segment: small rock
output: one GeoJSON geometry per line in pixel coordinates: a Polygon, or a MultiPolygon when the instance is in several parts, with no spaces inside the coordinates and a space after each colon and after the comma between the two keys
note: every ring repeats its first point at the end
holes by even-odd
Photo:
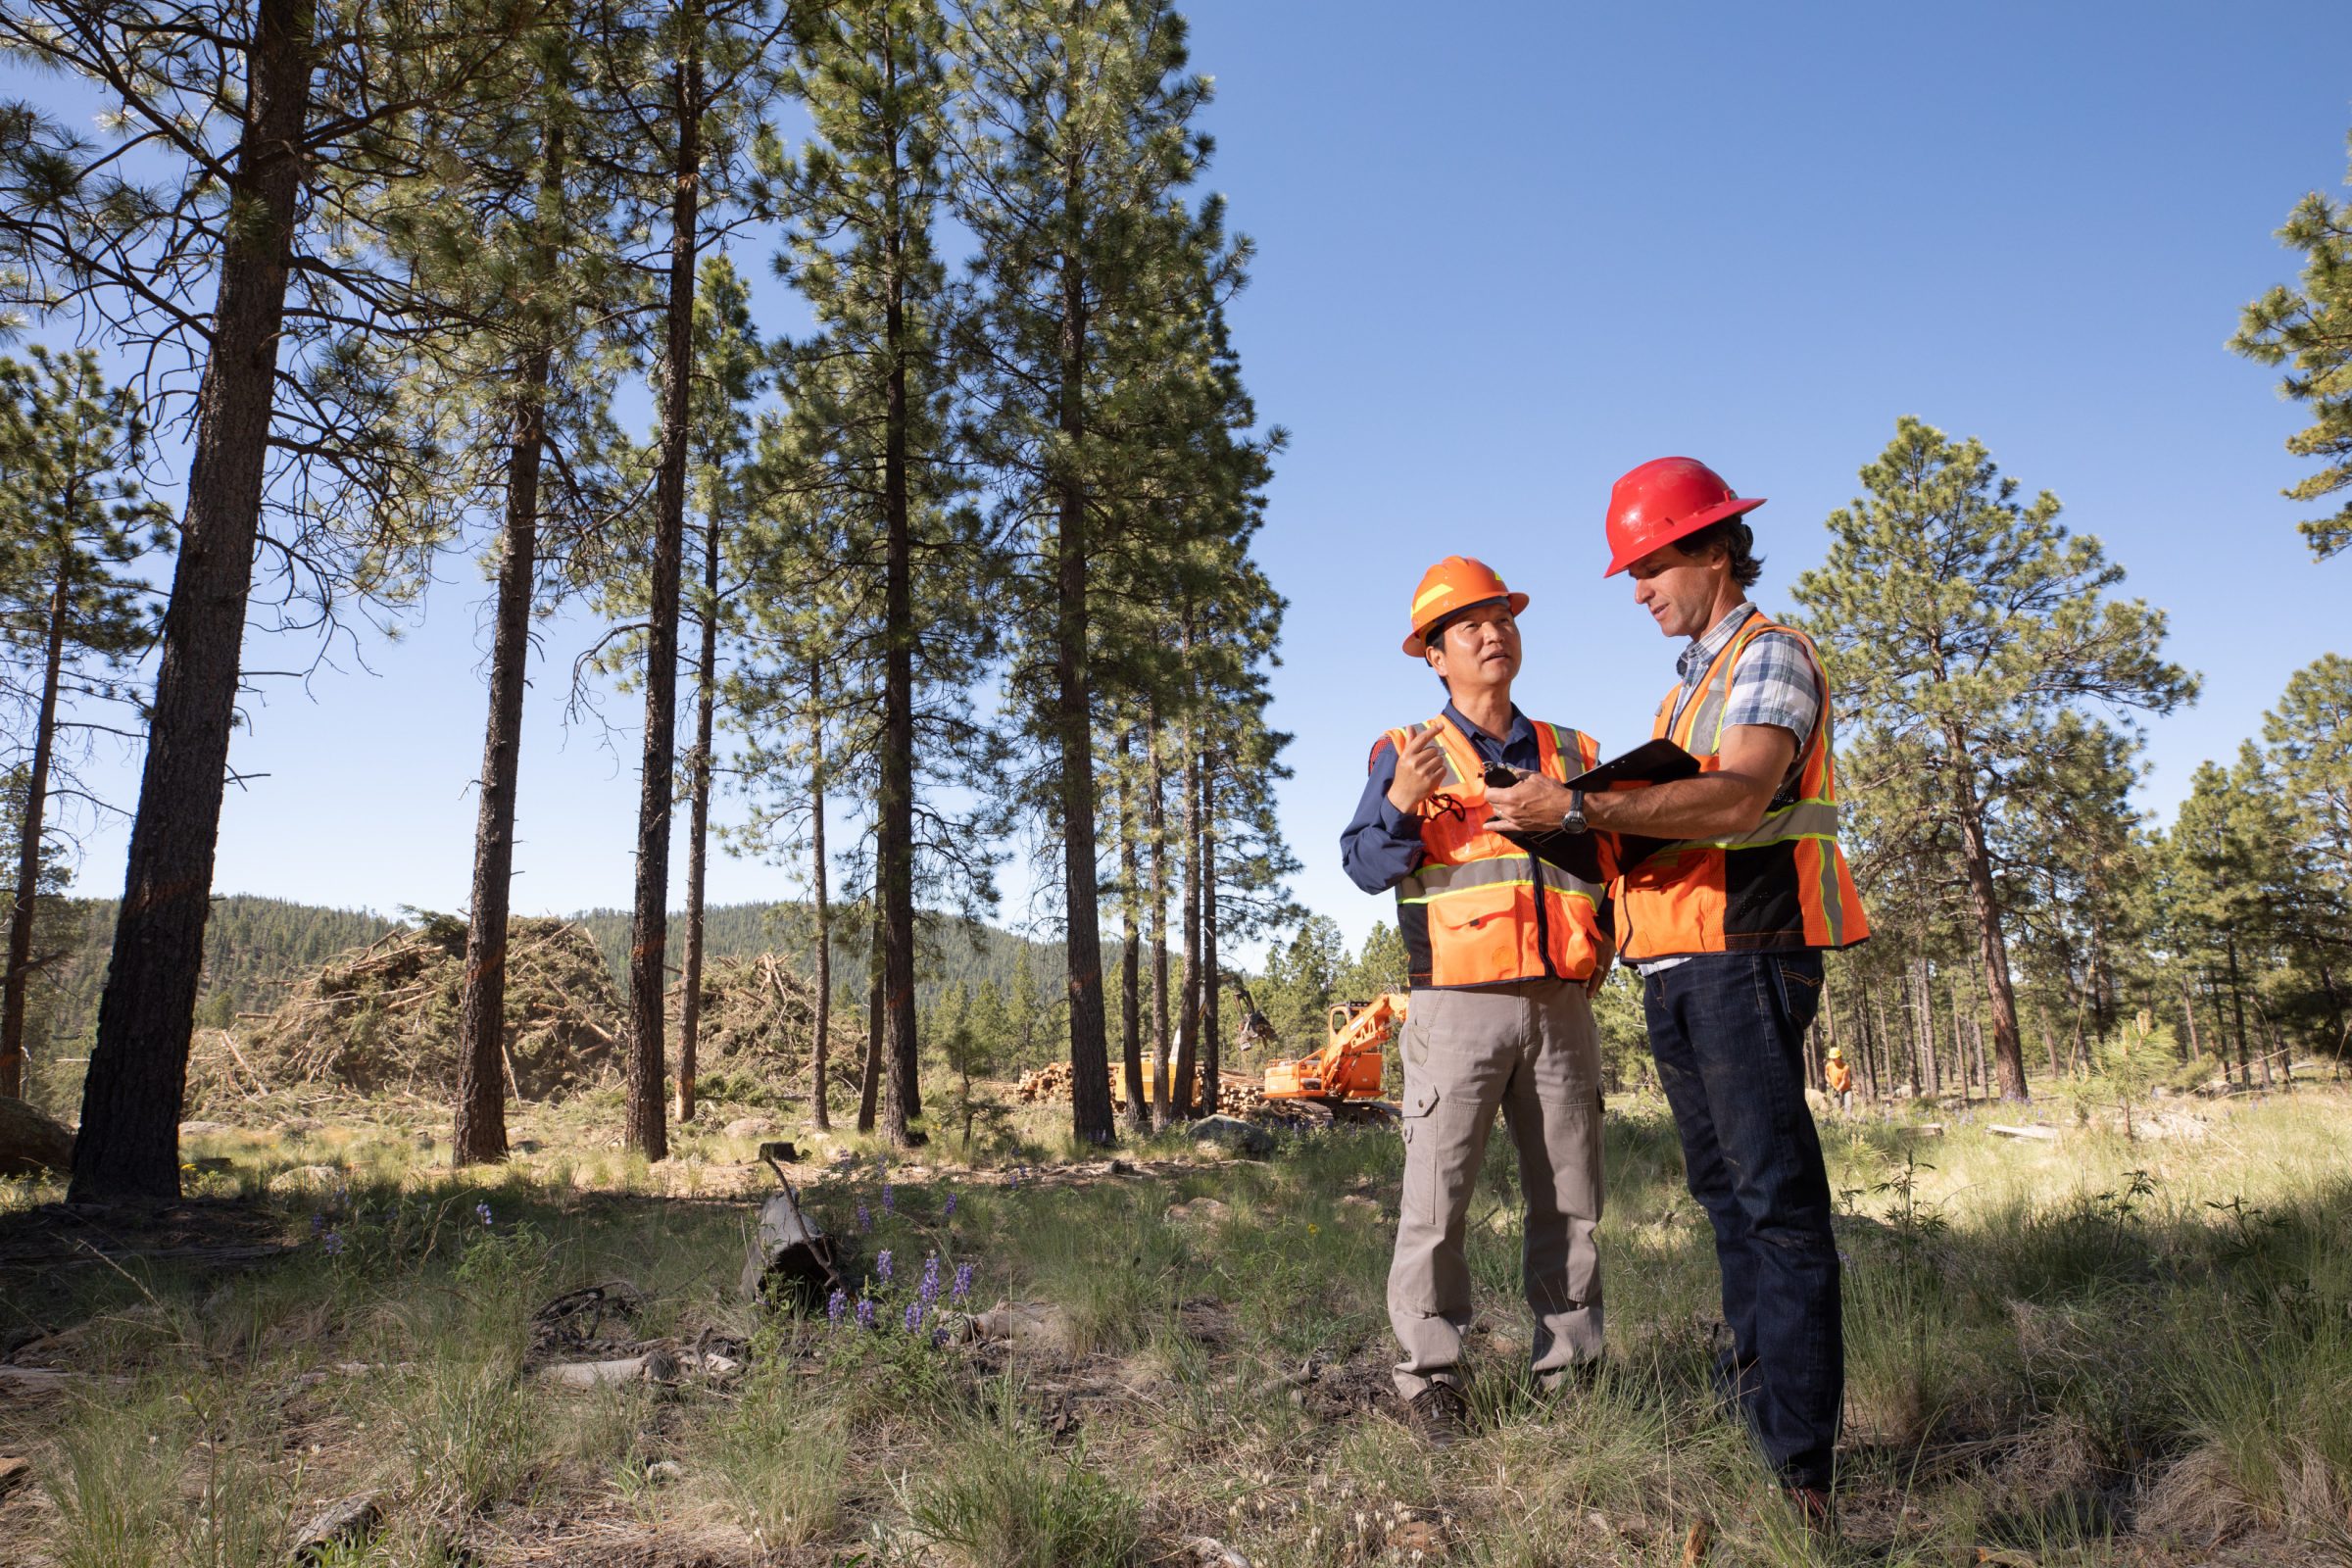
{"type": "Polygon", "coordinates": [[[771,1118],[763,1115],[757,1115],[738,1118],[728,1123],[722,1130],[722,1136],[733,1139],[755,1139],[779,1130],[777,1123],[771,1118]]]}
{"type": "Polygon", "coordinates": [[[1200,1221],[1205,1223],[1215,1223],[1227,1217],[1229,1210],[1227,1203],[1213,1198],[1204,1197],[1172,1205],[1167,1211],[1167,1218],[1178,1221],[1200,1221]]]}
{"type": "Polygon", "coordinates": [[[672,1460],[658,1460],[646,1465],[646,1476],[648,1481],[657,1484],[674,1483],[683,1479],[685,1473],[682,1465],[672,1460]]]}
{"type": "Polygon", "coordinates": [[[5,1498],[9,1493],[30,1477],[31,1465],[26,1459],[15,1456],[0,1456],[0,1498],[5,1498]]]}
{"type": "Polygon", "coordinates": [[[1136,1167],[1130,1162],[1124,1159],[1114,1158],[1109,1162],[1109,1175],[1132,1175],[1136,1173],[1136,1167]]]}
{"type": "Polygon", "coordinates": [[[1250,1560],[1237,1549],[1211,1538],[1196,1537],[1185,1541],[1184,1545],[1193,1562],[1200,1568],[1253,1568],[1250,1560]]]}
{"type": "Polygon", "coordinates": [[[1209,1145],[1213,1152],[1218,1147],[1249,1157],[1268,1157],[1276,1151],[1275,1138],[1265,1129],[1231,1116],[1211,1116],[1197,1123],[1189,1130],[1197,1143],[1209,1145]]]}
{"type": "Polygon", "coordinates": [[[759,1158],[764,1161],[773,1161],[780,1164],[800,1163],[801,1155],[795,1144],[791,1140],[762,1141],[759,1146],[757,1152],[759,1158]]]}
{"type": "Polygon", "coordinates": [[[190,1139],[229,1135],[232,1129],[221,1123],[206,1120],[190,1120],[179,1123],[178,1135],[183,1142],[190,1139]]]}
{"type": "MultiPolygon", "coordinates": [[[[540,1376],[566,1387],[584,1389],[617,1385],[640,1380],[649,1376],[648,1357],[641,1355],[607,1361],[559,1363],[543,1368],[540,1376]]],[[[674,1373],[674,1359],[670,1364],[674,1373]]]]}
{"type": "Polygon", "coordinates": [[[1443,1529],[1439,1524],[1427,1521],[1414,1520],[1399,1525],[1389,1537],[1392,1549],[1396,1554],[1407,1556],[1416,1552],[1436,1557],[1444,1552],[1446,1544],[1443,1529]]]}
{"type": "Polygon", "coordinates": [[[539,1141],[528,1139],[519,1139],[513,1142],[510,1147],[510,1152],[515,1154],[530,1155],[541,1152],[543,1146],[539,1141]]]}
{"type": "Polygon", "coordinates": [[[344,1180],[344,1173],[335,1167],[323,1165],[310,1165],[283,1170],[270,1177],[268,1183],[268,1190],[272,1193],[296,1192],[337,1186],[344,1180]]]}
{"type": "Polygon", "coordinates": [[[381,1511],[375,1493],[367,1493],[339,1500],[325,1507],[296,1534],[293,1556],[297,1563],[318,1562],[331,1546],[365,1538],[381,1520],[381,1511]]]}

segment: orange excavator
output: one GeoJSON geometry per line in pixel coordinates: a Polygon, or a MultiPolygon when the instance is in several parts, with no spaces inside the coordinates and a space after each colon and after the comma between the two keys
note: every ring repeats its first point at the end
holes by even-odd
{"type": "Polygon", "coordinates": [[[1312,1102],[1326,1106],[1338,1117],[1378,1116],[1382,1084],[1384,1048],[1392,1029],[1403,1023],[1409,1000],[1404,993],[1388,992],[1365,1004],[1339,1004],[1330,1008],[1327,1046],[1303,1057],[1269,1062],[1265,1069],[1263,1092],[1268,1100],[1312,1102]]]}

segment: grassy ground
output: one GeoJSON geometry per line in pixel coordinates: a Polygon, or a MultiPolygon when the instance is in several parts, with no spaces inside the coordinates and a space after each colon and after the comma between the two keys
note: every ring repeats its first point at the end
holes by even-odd
{"type": "Polygon", "coordinates": [[[822,1149],[805,1196],[853,1248],[877,1325],[762,1317],[733,1294],[763,1168],[745,1164],[753,1139],[689,1132],[681,1157],[652,1169],[609,1148],[594,1101],[521,1128],[540,1148],[488,1185],[436,1169],[397,1106],[307,1131],[207,1135],[190,1152],[230,1164],[194,1182],[210,1199],[170,1222],[207,1239],[293,1243],[258,1262],[124,1257],[121,1237],[38,1207],[58,1193],[23,1185],[0,1207],[0,1342],[15,1363],[74,1373],[38,1391],[0,1382],[0,1452],[30,1459],[29,1479],[0,1495],[0,1563],[283,1563],[297,1529],[326,1502],[372,1492],[379,1522],[317,1557],[322,1564],[755,1563],[1137,1564],[1203,1561],[1187,1543],[1212,1537],[1257,1564],[1682,1562],[1698,1525],[1713,1562],[2300,1563],[2352,1556],[2352,1189],[2342,1155],[2352,1098],[2313,1091],[2257,1102],[2144,1106],[2133,1131],[2049,1106],[2054,1142],[2009,1141],[1965,1118],[1825,1122],[1843,1215],[1849,1357],[1844,1545],[1826,1552],[1801,1539],[1740,1435],[1711,1413],[1704,1375],[1714,1325],[1712,1253],[1660,1103],[1635,1099],[1611,1107],[1606,1262],[1612,1364],[1595,1389],[1549,1404],[1524,1385],[1514,1181],[1501,1139],[1474,1216],[1476,1440],[1434,1455],[1396,1424],[1382,1300],[1400,1152],[1386,1130],[1292,1135],[1262,1163],[1147,1145],[1124,1172],[1055,1154],[1048,1125],[982,1165],[883,1166],[872,1149],[822,1149]],[[686,1361],[678,1381],[572,1391],[538,1373],[532,1313],[562,1290],[628,1279],[645,1302],[619,1339],[662,1341],[686,1361]],[[1012,1338],[935,1343],[958,1312],[999,1303],[1012,1338]],[[696,1371],[695,1351],[717,1351],[743,1370],[696,1371]],[[939,1297],[925,1307],[920,1280],[935,1255],[939,1297]]]}

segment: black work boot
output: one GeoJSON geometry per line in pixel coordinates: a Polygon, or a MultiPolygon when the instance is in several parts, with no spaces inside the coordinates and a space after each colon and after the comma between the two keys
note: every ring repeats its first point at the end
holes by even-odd
{"type": "Polygon", "coordinates": [[[1460,1390],[1448,1383],[1432,1382],[1409,1400],[1406,1414],[1408,1427],[1431,1447],[1446,1448],[1470,1434],[1470,1415],[1468,1403],[1460,1390]]]}

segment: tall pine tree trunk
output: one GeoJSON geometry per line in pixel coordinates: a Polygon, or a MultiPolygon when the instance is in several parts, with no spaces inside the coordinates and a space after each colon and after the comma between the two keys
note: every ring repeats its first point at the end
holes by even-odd
{"type": "Polygon", "coordinates": [[[1165,783],[1156,698],[1147,708],[1146,747],[1148,790],[1145,814],[1151,853],[1149,922],[1152,973],[1152,1121],[1155,1129],[1165,1130],[1172,1123],[1172,1066],[1168,955],[1166,933],[1168,891],[1167,839],[1165,816],[1165,783]]]}
{"type": "MultiPolygon", "coordinates": [[[[1091,683],[1089,677],[1089,590],[1087,503],[1080,478],[1065,469],[1056,479],[1057,521],[1055,547],[1055,725],[1059,755],[1070,1066],[1072,1070],[1073,1134],[1082,1144],[1104,1145],[1114,1137],[1109,1092],[1098,914],[1091,683]]],[[[1074,256],[1062,262],[1059,429],[1073,454],[1086,437],[1084,397],[1088,322],[1083,274],[1074,256]]]]}
{"type": "MultiPolygon", "coordinates": [[[[1969,765],[1954,768],[1955,808],[1963,867],[1976,925],[1985,989],[1993,1020],[1993,1054],[2002,1100],[2020,1102],[2030,1097],[2022,1058],[2011,971],[1986,838],[1984,811],[1969,765]]],[[[1948,756],[1963,760],[1971,755],[1965,735],[1947,734],[1948,756]]],[[[1955,1054],[1961,1049],[1955,1036],[1955,1054]]]]}
{"type": "Polygon", "coordinates": [[[710,805],[713,769],[715,674],[721,530],[716,505],[705,522],[704,589],[697,672],[697,728],[689,779],[691,793],[686,902],[687,930],[683,968],[678,1059],[678,1119],[682,1123],[694,1120],[705,946],[705,911],[710,805]]]}
{"type": "Polygon", "coordinates": [[[546,437],[546,403],[552,356],[543,346],[526,354],[513,403],[506,504],[496,589],[488,716],[481,772],[464,988],[459,1014],[459,1077],[452,1159],[458,1165],[504,1160],[508,1153],[503,1033],[519,751],[531,642],[530,617],[534,599],[539,492],[546,437]]]}
{"type": "Polygon", "coordinates": [[[811,864],[816,951],[814,959],[815,991],[812,1059],[812,1122],[816,1131],[830,1130],[827,1079],[831,1003],[830,921],[826,837],[824,747],[821,661],[810,661],[811,834],[811,864]]]}
{"type": "MultiPolygon", "coordinates": [[[[2193,994],[2187,976],[2183,974],[2180,979],[2184,1026],[2183,1064],[2202,1055],[2193,994]]],[[[2055,1062],[2053,1054],[2053,1071],[2055,1062]]]]}
{"type": "Polygon", "coordinates": [[[2244,1018],[2243,991],[2234,937],[2232,933],[2225,939],[2234,1020],[2235,1041],[2240,1079],[2244,1087],[2251,1089],[2253,1082],[2244,1018]]]}
{"type": "Polygon", "coordinates": [[[21,814],[17,879],[8,933],[4,981],[0,981],[0,1096],[23,1099],[25,1059],[25,1018],[31,968],[31,947],[38,901],[44,815],[71,601],[71,550],[63,551],[51,597],[44,647],[43,676],[34,728],[33,749],[21,814]]]}
{"type": "MultiPolygon", "coordinates": [[[[890,135],[890,167],[886,175],[886,230],[885,331],[888,366],[883,453],[883,506],[886,536],[884,597],[884,710],[881,743],[877,836],[883,852],[876,861],[882,906],[884,1052],[888,1068],[882,1127],[894,1147],[909,1143],[908,1118],[920,1112],[914,986],[915,945],[913,898],[913,747],[911,545],[907,466],[909,444],[902,224],[898,137],[890,135]]],[[[889,68],[895,80],[896,56],[889,55],[889,68]]]]}
{"type": "Polygon", "coordinates": [[[646,720],[642,759],[630,963],[631,1021],[626,1130],[629,1145],[654,1161],[668,1154],[663,1055],[667,891],[675,760],[675,716],[686,471],[690,438],[693,313],[698,246],[703,76],[699,9],[684,7],[685,54],[676,71],[677,137],[664,344],[661,448],[657,475],[645,669],[646,720]]]}
{"type": "Polygon", "coordinates": [[[1204,755],[1199,759],[1200,806],[1200,852],[1202,884],[1200,1003],[1202,1039],[1201,1070],[1206,1109],[1213,1114],[1221,1107],[1222,1086],[1218,944],[1215,855],[1213,760],[1204,755]]]}
{"type": "Polygon", "coordinates": [[[1175,1116],[1188,1117],[1200,1114],[1202,1106],[1196,1091],[1201,978],[1200,958],[1201,860],[1197,759],[1188,759],[1180,774],[1184,799],[1185,895],[1182,912],[1182,974],[1172,1105],[1175,1116]]]}
{"type": "Polygon", "coordinates": [[[867,956],[868,993],[865,1051],[861,1076],[857,1130],[861,1135],[872,1133],[876,1123],[880,1080],[883,1070],[884,1033],[882,1020],[883,973],[879,930],[871,928],[875,922],[869,918],[869,943],[867,956]]]}
{"type": "Polygon", "coordinates": [[[1127,1092],[1129,1127],[1139,1133],[1150,1129],[1152,1118],[1151,1091],[1145,1085],[1141,1042],[1139,861],[1136,843],[1139,815],[1135,801],[1137,776],[1136,734],[1133,724],[1122,731],[1118,822],[1122,925],[1121,971],[1121,1055],[1127,1092]]]}
{"type": "Polygon", "coordinates": [[[223,225],[219,289],[197,406],[195,442],[122,898],[74,1152],[71,1200],[179,1197],[177,1132],[211,888],[254,552],[260,522],[311,81],[318,49],[313,0],[258,0],[247,52],[244,128],[226,192],[237,220],[223,225]]]}

